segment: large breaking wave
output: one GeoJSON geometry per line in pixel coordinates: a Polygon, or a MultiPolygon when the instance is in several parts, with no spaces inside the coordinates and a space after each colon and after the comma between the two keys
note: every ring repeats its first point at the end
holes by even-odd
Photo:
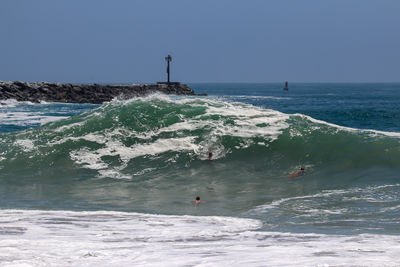
{"type": "Polygon", "coordinates": [[[39,128],[0,135],[0,198],[8,208],[97,209],[173,214],[248,216],[258,218],[265,222],[265,228],[283,227],[299,229],[299,223],[319,222],[323,231],[328,230],[325,218],[336,218],[343,226],[349,215],[356,222],[350,227],[362,229],[370,228],[361,223],[377,216],[376,229],[385,229],[397,220],[398,204],[396,189],[399,183],[400,155],[399,134],[346,128],[320,121],[301,114],[287,114],[246,104],[199,98],[173,98],[158,95],[125,101],[113,101],[85,113],[62,120],[49,123],[39,128]],[[193,209],[189,201],[199,194],[209,204],[206,209],[193,209]],[[297,171],[301,166],[306,168],[305,175],[294,179],[287,178],[289,174],[297,171]],[[364,203],[376,203],[381,200],[379,210],[368,209],[364,212],[364,203]],[[341,203],[356,207],[349,212],[339,213],[346,210],[341,203]],[[313,212],[321,208],[327,211],[323,214],[313,212]],[[299,221],[292,221],[293,214],[298,215],[299,221]],[[208,152],[213,152],[212,160],[208,159],[208,152]],[[289,200],[281,203],[282,198],[289,200]]]}
{"type": "Polygon", "coordinates": [[[48,124],[38,129],[2,135],[1,142],[0,167],[5,173],[10,172],[31,176],[39,168],[48,173],[60,173],[58,167],[62,168],[62,172],[84,170],[89,171],[97,177],[122,178],[131,179],[135,176],[164,168],[188,168],[192,162],[208,160],[208,151],[213,153],[213,159],[227,162],[240,160],[244,163],[260,163],[267,169],[280,169],[282,174],[305,164],[311,168],[320,167],[341,170],[370,167],[394,167],[400,164],[399,134],[345,128],[315,120],[307,116],[299,114],[289,115],[274,110],[264,109],[245,104],[194,98],[190,99],[173,99],[162,96],[153,96],[126,101],[113,101],[89,112],[60,121],[48,124]]]}

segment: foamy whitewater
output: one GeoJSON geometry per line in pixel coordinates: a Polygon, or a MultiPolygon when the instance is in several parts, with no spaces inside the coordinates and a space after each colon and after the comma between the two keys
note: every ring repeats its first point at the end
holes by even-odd
{"type": "Polygon", "coordinates": [[[49,103],[34,104],[9,100],[0,103],[0,266],[327,266],[400,266],[400,179],[400,155],[399,84],[294,84],[287,93],[277,84],[194,84],[196,91],[209,93],[210,97],[178,97],[159,95],[95,105],[49,103]],[[288,177],[291,173],[299,171],[300,167],[306,168],[305,174],[295,178],[288,177]],[[192,200],[199,195],[204,203],[195,206],[192,200]]]}

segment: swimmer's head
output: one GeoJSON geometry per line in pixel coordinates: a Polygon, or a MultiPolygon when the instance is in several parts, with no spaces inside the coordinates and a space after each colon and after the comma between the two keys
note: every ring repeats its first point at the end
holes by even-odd
{"type": "Polygon", "coordinates": [[[304,167],[300,167],[302,168],[299,170],[304,171],[305,170],[304,167]]]}
{"type": "Polygon", "coordinates": [[[200,199],[199,195],[198,197],[197,195],[196,200],[199,201],[200,199]]]}

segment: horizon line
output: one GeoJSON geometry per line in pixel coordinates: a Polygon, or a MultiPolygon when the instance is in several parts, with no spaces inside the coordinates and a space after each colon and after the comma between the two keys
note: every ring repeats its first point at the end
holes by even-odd
{"type": "MultiPolygon", "coordinates": [[[[352,83],[357,84],[363,83],[363,84],[386,83],[400,83],[400,81],[294,81],[285,80],[281,81],[239,81],[241,82],[235,81],[177,81],[185,84],[207,84],[212,83],[221,84],[225,83],[226,84],[278,84],[287,82],[297,84],[303,84],[312,83],[316,84],[321,83],[352,83]]],[[[0,80],[0,82],[15,82],[38,83],[42,82],[53,83],[60,83],[83,84],[154,84],[158,82],[166,82],[164,81],[118,81],[120,82],[114,81],[54,81],[50,81],[38,80],[34,81],[16,80],[0,80]]]]}

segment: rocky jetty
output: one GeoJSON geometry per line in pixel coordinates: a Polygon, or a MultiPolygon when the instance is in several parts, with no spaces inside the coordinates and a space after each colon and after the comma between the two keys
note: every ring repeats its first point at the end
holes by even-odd
{"type": "Polygon", "coordinates": [[[13,99],[20,101],[25,101],[38,102],[42,101],[53,102],[76,103],[87,103],[100,104],[106,101],[109,101],[116,97],[123,99],[128,99],[133,97],[144,96],[156,92],[160,92],[166,94],[189,95],[195,95],[194,91],[185,84],[177,83],[140,84],[124,85],[111,85],[89,84],[54,83],[40,82],[32,83],[16,81],[12,82],[0,82],[0,100],[13,99]]]}

